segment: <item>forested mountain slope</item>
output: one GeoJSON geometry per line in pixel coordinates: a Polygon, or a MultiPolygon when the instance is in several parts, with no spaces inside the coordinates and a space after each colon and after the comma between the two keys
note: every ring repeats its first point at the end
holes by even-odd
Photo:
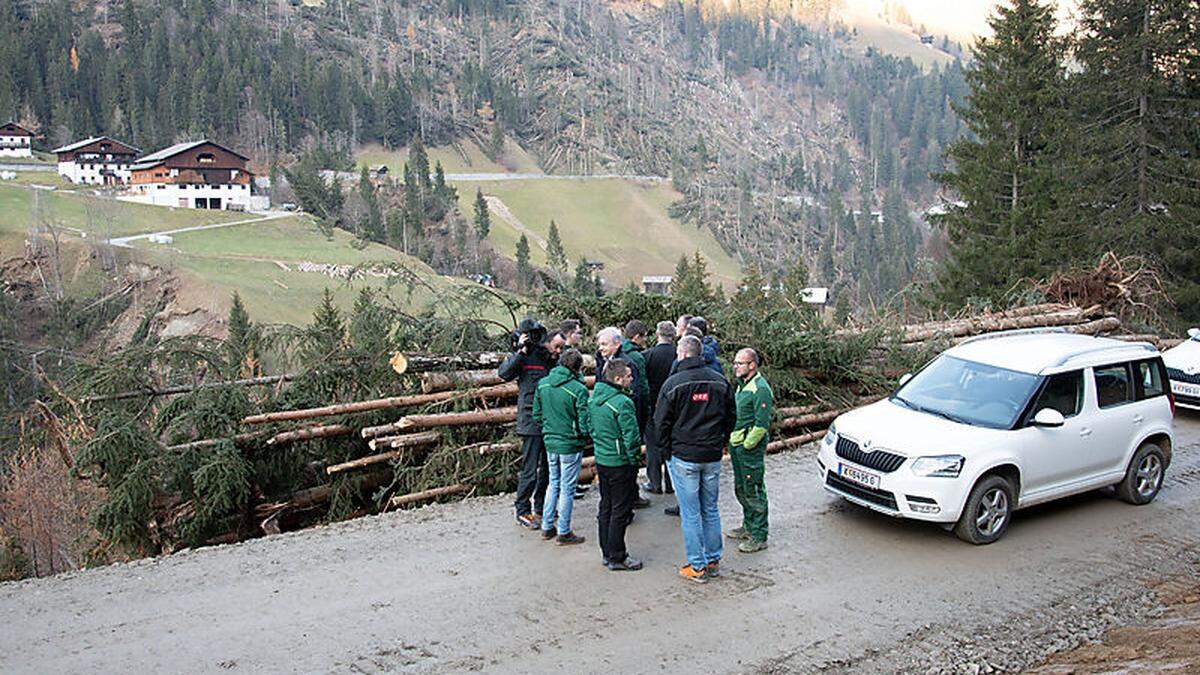
{"type": "Polygon", "coordinates": [[[50,144],[102,131],[150,149],[184,137],[211,136],[252,154],[262,165],[285,162],[314,144],[346,153],[363,142],[400,146],[419,133],[430,146],[471,138],[491,148],[507,137],[531,152],[547,172],[669,174],[683,195],[673,215],[708,228],[745,263],[780,272],[798,257],[816,266],[814,282],[853,285],[863,293],[894,289],[911,275],[920,238],[908,219],[909,206],[927,204],[932,187],[927,174],[941,167],[942,147],[960,133],[950,103],[963,95],[958,67],[923,71],[906,61],[850,48],[850,39],[815,24],[828,3],[745,2],[732,12],[721,2],[580,2],[576,0],[459,0],[395,2],[328,0],[322,5],[205,0],[35,1],[0,0],[0,111],[38,126],[50,144]],[[871,218],[888,201],[888,218],[871,218]],[[869,258],[872,274],[858,273],[869,258]]]}

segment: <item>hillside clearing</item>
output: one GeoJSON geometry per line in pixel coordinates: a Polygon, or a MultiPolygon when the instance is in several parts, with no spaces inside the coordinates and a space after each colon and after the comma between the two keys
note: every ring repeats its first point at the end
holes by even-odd
{"type": "MultiPolygon", "coordinates": [[[[360,288],[369,287],[383,291],[405,311],[418,312],[454,288],[473,287],[469,282],[439,275],[421,261],[379,244],[360,245],[351,234],[336,229],[330,239],[320,232],[307,216],[293,215],[282,218],[255,221],[214,229],[193,231],[174,235],[170,245],[159,245],[140,240],[132,243],[157,265],[179,272],[198,291],[192,299],[196,306],[216,312],[227,310],[229,297],[235,291],[241,295],[252,317],[258,321],[299,325],[309,322],[325,288],[332,290],[338,307],[349,310],[360,288]],[[348,267],[397,264],[412,272],[421,282],[410,291],[406,283],[396,280],[389,289],[389,280],[379,277],[360,278],[350,281],[323,271],[302,271],[305,262],[309,268],[325,265],[348,267]]],[[[486,316],[499,319],[504,313],[498,304],[486,316]]]]}
{"type": "MultiPolygon", "coordinates": [[[[535,158],[515,143],[506,140],[504,155],[499,163],[489,158],[475,142],[466,140],[457,147],[445,146],[427,148],[431,170],[440,161],[445,173],[542,173],[535,158]]],[[[362,149],[356,157],[357,167],[387,166],[392,175],[402,177],[404,165],[408,158],[408,147],[391,150],[372,144],[362,149]]]]}
{"type": "Polygon", "coordinates": [[[36,189],[5,184],[0,186],[0,232],[25,233],[32,222],[35,202],[40,199],[44,217],[52,223],[78,233],[103,237],[132,235],[246,219],[246,214],[241,213],[160,207],[132,203],[80,193],[36,189]]]}
{"type": "Polygon", "coordinates": [[[537,242],[548,235],[550,220],[556,221],[572,267],[580,256],[605,263],[602,276],[615,285],[640,284],[643,275],[673,274],[680,255],[691,255],[698,250],[708,262],[710,272],[729,287],[739,278],[739,265],[719,244],[710,232],[680,223],[667,215],[667,207],[680,196],[666,183],[649,184],[623,179],[601,179],[582,181],[545,180],[491,181],[458,185],[460,206],[466,214],[471,214],[476,187],[486,195],[498,199],[521,225],[517,225],[496,213],[489,239],[506,256],[513,257],[522,227],[533,233],[531,255],[534,264],[546,265],[546,252],[537,242]]]}

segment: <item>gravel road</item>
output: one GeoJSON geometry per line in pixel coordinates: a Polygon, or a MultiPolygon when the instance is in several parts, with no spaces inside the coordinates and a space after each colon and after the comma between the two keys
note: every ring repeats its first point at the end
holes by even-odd
{"type": "MultiPolygon", "coordinates": [[[[1158,501],[1140,509],[1098,493],[1018,513],[1007,538],[989,547],[970,547],[935,527],[889,519],[831,498],[816,484],[813,446],[767,459],[773,547],[752,557],[727,549],[723,578],[702,586],[681,581],[675,571],[683,556],[677,521],[661,513],[662,498],[638,516],[630,531],[630,550],[647,562],[639,573],[610,573],[602,567],[594,538],[595,492],[576,504],[577,529],[590,538],[584,546],[558,548],[512,523],[508,497],[480,498],[108,568],[0,585],[0,672],[190,672],[216,670],[288,672],[543,672],[569,669],[574,672],[986,672],[1021,669],[1096,637],[1107,627],[1144,619],[1157,610],[1144,581],[1200,570],[1200,417],[1180,413],[1174,461],[1158,501]]],[[[722,512],[730,520],[738,510],[728,480],[722,485],[722,512]]]]}

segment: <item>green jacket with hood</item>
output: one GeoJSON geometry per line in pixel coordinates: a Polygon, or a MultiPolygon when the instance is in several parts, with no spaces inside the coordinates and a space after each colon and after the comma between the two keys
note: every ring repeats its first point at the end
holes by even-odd
{"type": "Polygon", "coordinates": [[[545,446],[548,452],[560,454],[573,454],[581,452],[591,432],[590,418],[588,407],[589,393],[580,375],[562,366],[555,366],[539,383],[533,400],[533,418],[540,425],[545,446]]]}
{"type": "Polygon", "coordinates": [[[642,440],[634,402],[628,391],[603,381],[597,381],[590,400],[592,431],[596,464],[609,467],[636,466],[640,462],[642,440]]]}

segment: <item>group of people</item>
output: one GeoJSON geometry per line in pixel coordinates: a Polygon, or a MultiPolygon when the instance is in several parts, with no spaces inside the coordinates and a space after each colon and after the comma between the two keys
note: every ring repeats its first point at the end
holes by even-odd
{"type": "Polygon", "coordinates": [[[768,547],[768,505],[764,482],[764,457],[774,405],[772,390],[760,371],[761,357],[754,348],[739,349],[733,361],[734,382],[728,381],[719,358],[720,348],[704,318],[685,315],[656,325],[656,344],[647,347],[648,327],[634,319],[623,328],[607,327],[596,333],[595,384],[590,392],[584,377],[583,331],[579,320],[564,320],[554,332],[530,317],[519,322],[511,353],[497,370],[503,380],[517,380],[519,392],[516,431],[521,438],[523,455],[514,507],[518,525],[540,532],[543,539],[565,546],[583,543],[586,538],[572,530],[573,501],[587,490],[578,483],[584,455],[590,443],[599,480],[598,537],[604,563],[612,571],[640,570],[643,564],[626,549],[625,534],[635,510],[651,503],[639,493],[638,470],[646,466],[646,482],[639,487],[650,494],[675,494],[677,503],[664,511],[680,517],[687,562],[678,571],[683,578],[701,583],[719,575],[724,538],[737,540],[739,552],[755,553],[768,547]],[[744,512],[741,525],[723,534],[718,506],[721,460],[727,450],[730,455],[736,496],[744,512]]]}

